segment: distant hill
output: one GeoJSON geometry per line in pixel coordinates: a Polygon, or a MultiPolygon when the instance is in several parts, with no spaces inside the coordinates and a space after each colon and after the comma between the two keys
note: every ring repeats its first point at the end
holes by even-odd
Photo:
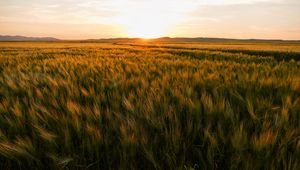
{"type": "Polygon", "coordinates": [[[277,43],[283,42],[300,43],[300,40],[289,40],[271,39],[236,39],[222,38],[218,38],[200,37],[193,38],[177,37],[173,38],[167,37],[162,37],[160,38],[153,39],[151,40],[158,41],[176,42],[254,42],[252,43],[261,42],[279,42],[277,43]]]}
{"type": "MultiPolygon", "coordinates": [[[[180,37],[163,37],[159,38],[147,39],[151,42],[166,42],[175,43],[196,42],[233,42],[240,43],[238,42],[255,43],[285,43],[300,43],[300,40],[286,40],[266,39],[239,39],[219,38],[199,37],[192,38],[180,37]]],[[[0,35],[0,41],[55,41],[86,42],[93,42],[97,43],[104,42],[113,42],[117,43],[124,42],[128,43],[129,42],[137,42],[143,40],[141,41],[145,40],[141,38],[108,38],[92,39],[72,40],[63,40],[51,37],[36,37],[16,36],[0,35]]]]}
{"type": "MultiPolygon", "coordinates": [[[[300,43],[300,40],[291,40],[263,39],[239,39],[219,38],[199,37],[194,38],[178,37],[171,38],[169,37],[160,37],[162,38],[158,38],[148,39],[148,41],[153,42],[164,42],[177,43],[196,42],[228,42],[239,43],[243,42],[248,43],[300,43]]],[[[81,42],[117,42],[115,43],[124,42],[132,42],[143,41],[143,39],[141,38],[109,38],[107,39],[91,39],[81,40],[81,42]]]]}
{"type": "Polygon", "coordinates": [[[18,36],[14,36],[0,35],[0,41],[56,41],[60,40],[52,37],[32,37],[18,36]]]}

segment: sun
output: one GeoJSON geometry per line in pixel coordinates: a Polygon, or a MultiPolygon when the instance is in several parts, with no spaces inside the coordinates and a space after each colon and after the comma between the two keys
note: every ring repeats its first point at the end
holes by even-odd
{"type": "Polygon", "coordinates": [[[129,37],[134,38],[156,38],[164,36],[168,33],[168,29],[173,26],[172,25],[172,21],[171,23],[170,20],[164,19],[166,18],[163,14],[159,13],[148,12],[142,11],[133,11],[133,12],[126,13],[128,14],[122,16],[121,21],[123,26],[125,30],[125,34],[129,37]]]}
{"type": "Polygon", "coordinates": [[[169,32],[175,25],[179,21],[180,17],[173,11],[168,8],[166,8],[166,4],[160,3],[158,6],[158,1],[139,1],[141,2],[136,1],[136,4],[132,5],[122,9],[120,14],[117,19],[117,23],[122,26],[125,36],[132,38],[156,38],[160,37],[167,36],[169,32]]]}
{"type": "Polygon", "coordinates": [[[138,24],[134,24],[128,25],[127,29],[126,30],[126,34],[128,37],[135,38],[146,38],[144,39],[155,38],[161,37],[165,35],[166,35],[166,28],[164,27],[159,26],[154,23],[153,24],[149,23],[147,23],[139,22],[138,24]]]}
{"type": "Polygon", "coordinates": [[[170,0],[164,1],[158,0],[154,0],[148,1],[140,0],[138,1],[129,1],[132,3],[123,3],[126,1],[119,1],[118,6],[119,11],[113,21],[115,23],[123,30],[122,35],[133,38],[155,38],[167,36],[172,36],[172,31],[173,33],[175,27],[182,22],[187,22],[185,17],[194,7],[193,3],[189,3],[182,0],[170,0]]]}

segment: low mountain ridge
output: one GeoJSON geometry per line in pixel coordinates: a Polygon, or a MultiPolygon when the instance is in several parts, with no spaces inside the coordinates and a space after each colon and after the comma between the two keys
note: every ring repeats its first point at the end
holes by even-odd
{"type": "Polygon", "coordinates": [[[18,36],[12,36],[4,35],[0,35],[0,41],[56,41],[60,40],[52,37],[34,37],[18,36]]]}

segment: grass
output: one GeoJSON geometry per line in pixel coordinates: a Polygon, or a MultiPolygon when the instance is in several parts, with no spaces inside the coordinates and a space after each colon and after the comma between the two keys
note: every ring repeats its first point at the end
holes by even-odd
{"type": "Polygon", "coordinates": [[[212,47],[212,43],[156,44],[150,42],[126,43],[87,43],[67,42],[47,43],[36,42],[8,43],[2,42],[0,46],[0,169],[184,169],[300,169],[300,45],[296,44],[240,44],[220,43],[212,47]]]}

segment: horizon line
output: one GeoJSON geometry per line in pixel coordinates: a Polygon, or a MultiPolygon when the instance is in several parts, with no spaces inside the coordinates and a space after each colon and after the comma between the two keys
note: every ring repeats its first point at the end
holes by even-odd
{"type": "MultiPolygon", "coordinates": [[[[143,39],[148,40],[167,39],[206,39],[225,40],[239,40],[244,41],[242,40],[256,41],[254,40],[261,41],[300,41],[300,39],[289,39],[271,38],[242,38],[216,37],[202,37],[198,36],[192,37],[182,37],[184,36],[176,37],[166,36],[149,38],[137,37],[109,37],[103,38],[105,37],[95,38],[85,38],[79,39],[65,38],[67,39],[53,37],[51,36],[33,36],[13,35],[6,35],[0,34],[0,38],[3,37],[17,38],[17,37],[21,38],[42,39],[54,39],[51,41],[88,41],[105,40],[124,39],[143,39]]],[[[1,38],[0,40],[1,42],[1,38]]]]}

